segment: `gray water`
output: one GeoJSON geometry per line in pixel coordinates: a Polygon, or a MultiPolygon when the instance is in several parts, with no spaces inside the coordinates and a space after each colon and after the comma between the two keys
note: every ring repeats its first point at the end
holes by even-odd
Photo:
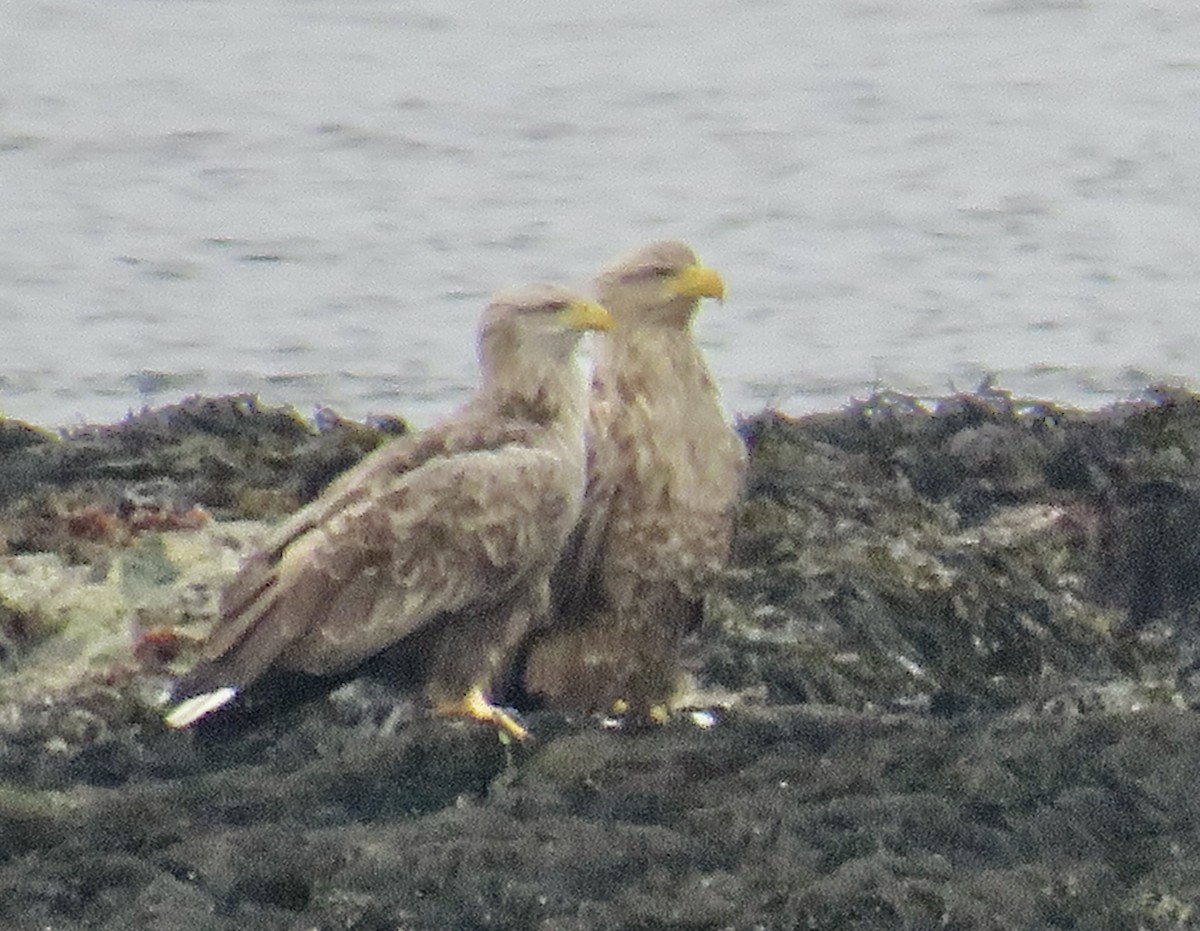
{"type": "Polygon", "coordinates": [[[473,327],[488,293],[540,277],[583,284],[601,263],[653,237],[684,237],[727,276],[729,300],[705,308],[696,326],[732,411],[828,409],[884,386],[928,395],[976,385],[987,373],[1013,392],[1091,406],[1133,394],[1155,379],[1193,381],[1200,366],[1194,323],[1200,298],[1200,10],[1193,0],[667,0],[635,4],[364,0],[0,0],[0,412],[49,425],[115,420],[129,410],[199,392],[251,391],[309,412],[323,403],[352,416],[395,411],[424,425],[459,401],[474,382],[473,327]]]}

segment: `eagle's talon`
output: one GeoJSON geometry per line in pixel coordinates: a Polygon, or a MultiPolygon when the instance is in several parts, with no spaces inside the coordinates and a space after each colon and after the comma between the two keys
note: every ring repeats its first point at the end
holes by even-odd
{"type": "Polygon", "coordinates": [[[463,717],[490,725],[514,739],[521,742],[528,740],[530,736],[529,731],[523,726],[508,712],[490,703],[481,688],[475,686],[459,699],[444,701],[437,704],[434,710],[437,715],[447,717],[463,717]]]}

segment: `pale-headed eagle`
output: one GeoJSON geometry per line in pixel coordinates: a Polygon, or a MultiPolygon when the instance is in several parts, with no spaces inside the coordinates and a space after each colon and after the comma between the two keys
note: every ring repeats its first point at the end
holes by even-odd
{"type": "Polygon", "coordinates": [[[593,382],[588,429],[588,482],[583,514],[554,576],[554,618],[547,628],[532,635],[523,660],[523,689],[552,708],[609,713],[615,708],[645,719],[663,715],[677,686],[680,643],[701,618],[705,589],[728,560],[734,507],[741,490],[746,464],[745,445],[725,419],[714,383],[690,329],[701,297],[724,299],[724,283],[716,271],[699,264],[693,251],[681,242],[659,242],[646,247],[604,269],[596,279],[598,300],[609,309],[617,325],[600,340],[593,382]]]}
{"type": "Polygon", "coordinates": [[[522,739],[525,729],[490,702],[489,689],[529,627],[548,610],[550,572],[580,514],[585,484],[586,387],[572,357],[583,330],[608,329],[613,320],[605,309],[557,286],[540,285],[496,296],[481,319],[478,344],[482,378],[477,395],[453,416],[423,433],[394,440],[362,460],[278,528],[265,548],[251,556],[223,592],[219,617],[204,644],[200,664],[174,691],[181,702],[165,716],[170,727],[186,727],[225,704],[268,671],[327,676],[351,669],[384,650],[411,643],[424,692],[438,713],[476,717],[522,739]]]}

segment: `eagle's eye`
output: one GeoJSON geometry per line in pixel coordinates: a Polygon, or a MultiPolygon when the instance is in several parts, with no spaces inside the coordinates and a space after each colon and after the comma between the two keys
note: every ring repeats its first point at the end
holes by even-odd
{"type": "Polygon", "coordinates": [[[673,277],[676,272],[675,268],[665,265],[646,265],[640,267],[624,276],[625,280],[632,282],[643,282],[653,280],[667,279],[673,277]]]}

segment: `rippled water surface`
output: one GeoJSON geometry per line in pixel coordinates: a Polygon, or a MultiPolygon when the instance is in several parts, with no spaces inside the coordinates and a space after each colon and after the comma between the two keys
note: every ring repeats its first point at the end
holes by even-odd
{"type": "Polygon", "coordinates": [[[1200,6],[1131,0],[672,0],[650,4],[245,0],[0,0],[0,412],[47,424],[116,419],[129,409],[201,392],[258,391],[267,401],[332,406],[351,415],[397,411],[425,424],[460,400],[475,380],[472,342],[476,316],[492,289],[541,277],[583,283],[602,262],[652,237],[683,236],[727,276],[730,300],[706,308],[697,326],[732,411],[828,409],[881,385],[931,394],[976,384],[986,372],[1014,391],[1088,405],[1136,392],[1151,379],[1195,379],[1200,281],[1200,6]]]}

